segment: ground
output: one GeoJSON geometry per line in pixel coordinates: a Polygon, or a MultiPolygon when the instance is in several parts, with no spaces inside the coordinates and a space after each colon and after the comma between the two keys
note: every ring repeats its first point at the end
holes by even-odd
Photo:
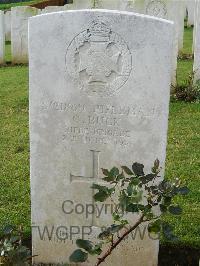
{"type": "Polygon", "coordinates": [[[41,0],[31,0],[33,1],[22,2],[14,3],[4,4],[0,4],[0,10],[8,10],[12,8],[12,7],[19,6],[26,6],[34,4],[41,2],[43,1],[41,0]]]}
{"type": "MultiPolygon", "coordinates": [[[[0,227],[8,223],[16,224],[17,225],[22,224],[27,234],[30,235],[30,197],[29,174],[29,146],[28,123],[28,66],[8,66],[0,68],[0,144],[0,227]]],[[[200,126],[200,104],[194,103],[177,102],[173,101],[170,105],[169,127],[166,166],[166,177],[170,178],[178,176],[186,183],[191,191],[189,195],[182,198],[177,198],[176,202],[183,206],[183,214],[181,217],[165,218],[175,225],[176,234],[180,237],[178,244],[182,246],[200,247],[200,227],[199,223],[200,219],[199,205],[200,197],[200,160],[199,156],[200,152],[200,134],[199,130],[200,126]]],[[[192,60],[179,60],[178,65],[178,83],[181,84],[192,69],[192,60]]],[[[184,53],[191,53],[192,29],[185,29],[184,53]]],[[[10,61],[10,44],[7,42],[7,61],[10,61]]]]}

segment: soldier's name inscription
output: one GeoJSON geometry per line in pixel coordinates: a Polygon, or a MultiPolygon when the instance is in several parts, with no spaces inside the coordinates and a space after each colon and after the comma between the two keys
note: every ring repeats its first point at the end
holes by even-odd
{"type": "Polygon", "coordinates": [[[113,104],[89,104],[65,102],[53,101],[46,101],[42,103],[41,110],[44,111],[56,113],[61,115],[67,113],[69,120],[62,125],[61,133],[63,141],[69,141],[73,143],[79,143],[105,145],[110,144],[119,145],[124,148],[131,144],[131,137],[134,124],[130,124],[127,117],[136,117],[135,128],[138,124],[138,120],[141,121],[145,119],[160,119],[163,115],[164,110],[161,104],[153,106],[144,106],[135,104],[131,106],[122,106],[113,104]]]}

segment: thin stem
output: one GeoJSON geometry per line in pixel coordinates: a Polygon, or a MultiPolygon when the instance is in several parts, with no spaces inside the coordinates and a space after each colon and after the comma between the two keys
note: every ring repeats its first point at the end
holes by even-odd
{"type": "Polygon", "coordinates": [[[113,241],[111,245],[108,249],[102,256],[103,257],[99,257],[97,262],[96,262],[95,266],[99,266],[101,263],[105,261],[105,260],[112,252],[121,242],[122,240],[134,230],[143,222],[144,214],[143,214],[135,224],[129,229],[125,232],[124,232],[122,236],[118,238],[119,239],[114,242],[113,241]]]}

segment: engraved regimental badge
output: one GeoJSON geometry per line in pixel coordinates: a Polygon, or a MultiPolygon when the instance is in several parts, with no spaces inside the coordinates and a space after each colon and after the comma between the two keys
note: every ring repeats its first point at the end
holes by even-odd
{"type": "Polygon", "coordinates": [[[153,16],[154,16],[162,18],[166,18],[167,16],[167,8],[165,3],[161,1],[155,0],[149,2],[146,8],[146,14],[153,16]]]}
{"type": "Polygon", "coordinates": [[[112,31],[105,23],[98,21],[93,21],[87,29],[76,36],[71,42],[67,49],[66,58],[66,65],[68,74],[73,78],[74,82],[78,83],[80,89],[89,95],[109,96],[113,94],[121,88],[127,81],[130,75],[132,67],[132,57],[128,46],[120,35],[112,31]]]}

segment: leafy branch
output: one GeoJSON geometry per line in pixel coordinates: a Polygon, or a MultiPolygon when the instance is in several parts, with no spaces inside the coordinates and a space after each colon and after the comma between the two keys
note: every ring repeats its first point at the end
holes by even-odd
{"type": "Polygon", "coordinates": [[[0,234],[0,265],[10,266],[13,265],[27,266],[30,265],[31,259],[32,258],[30,250],[27,247],[23,246],[22,239],[23,241],[23,234],[22,227],[16,228],[10,225],[6,225],[0,234]]]}
{"type": "Polygon", "coordinates": [[[177,178],[172,182],[165,180],[160,181],[160,173],[161,169],[159,160],[156,159],[149,175],[144,173],[144,165],[136,162],[132,164],[131,168],[122,165],[121,168],[114,167],[110,170],[106,169],[102,169],[103,175],[104,175],[103,180],[107,185],[92,184],[92,189],[98,190],[93,197],[96,202],[104,202],[109,199],[114,203],[116,207],[112,215],[114,223],[98,235],[98,242],[95,244],[88,240],[79,239],[75,242],[79,248],[72,253],[70,257],[70,262],[84,262],[88,260],[89,255],[97,255],[98,257],[95,266],[99,265],[106,260],[107,257],[111,255],[113,250],[120,244],[122,240],[143,223],[148,221],[148,231],[151,233],[162,233],[169,240],[175,240],[177,239],[173,232],[173,228],[167,223],[162,221],[160,218],[167,213],[175,215],[180,215],[182,212],[180,206],[173,204],[173,198],[178,195],[186,195],[189,191],[186,186],[182,186],[181,181],[177,178]],[[138,215],[138,219],[133,225],[133,221],[127,218],[129,213],[138,215]],[[106,245],[107,249],[103,250],[103,245],[106,245]],[[130,227],[127,229],[127,224],[130,227]]]}

